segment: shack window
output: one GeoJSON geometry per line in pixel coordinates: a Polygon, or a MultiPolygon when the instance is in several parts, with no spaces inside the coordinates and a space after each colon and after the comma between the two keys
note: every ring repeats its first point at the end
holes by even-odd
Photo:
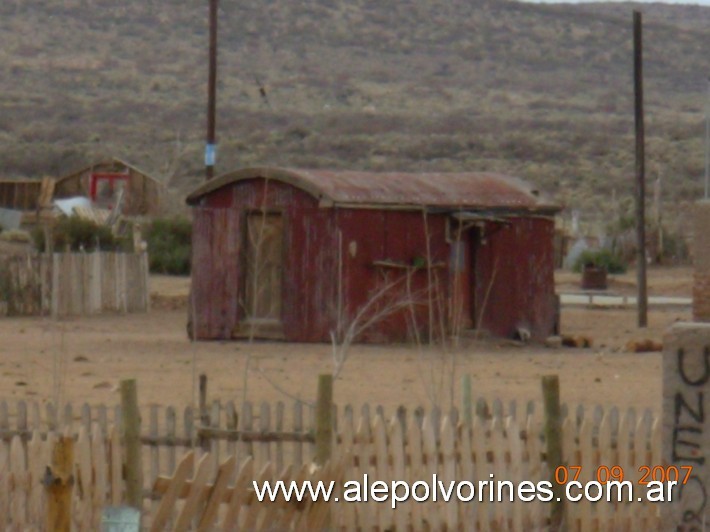
{"type": "Polygon", "coordinates": [[[90,196],[92,201],[101,207],[110,209],[114,207],[118,199],[120,192],[126,188],[130,176],[126,174],[105,173],[101,174],[91,174],[90,196]]]}

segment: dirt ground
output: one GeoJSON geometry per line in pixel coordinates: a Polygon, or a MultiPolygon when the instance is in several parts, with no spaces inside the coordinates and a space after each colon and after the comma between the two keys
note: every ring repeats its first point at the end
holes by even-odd
{"type": "MultiPolygon", "coordinates": [[[[245,394],[251,401],[291,401],[291,396],[311,401],[315,395],[317,374],[333,370],[331,347],[327,345],[256,342],[190,342],[185,335],[185,300],[190,280],[180,278],[152,277],[153,309],[148,315],[113,315],[55,321],[48,318],[0,318],[0,399],[19,398],[112,404],[119,403],[118,384],[121,379],[135,377],[138,381],[140,403],[182,406],[195,403],[197,374],[207,374],[209,398],[241,401],[245,394]]],[[[675,321],[690,320],[690,308],[651,309],[648,329],[637,329],[635,309],[562,308],[562,328],[564,333],[589,335],[595,342],[591,349],[531,347],[503,340],[469,342],[454,350],[419,350],[410,346],[356,346],[351,349],[343,372],[335,384],[335,401],[341,404],[382,404],[389,413],[400,404],[411,406],[450,403],[453,381],[453,401],[458,404],[461,375],[472,375],[475,396],[519,400],[540,399],[540,376],[553,373],[560,375],[562,401],[659,409],[661,400],[661,353],[628,354],[623,348],[629,339],[661,339],[666,328],[675,321]]],[[[691,295],[692,270],[688,268],[650,270],[649,293],[656,295],[691,295]]],[[[610,292],[634,291],[634,273],[612,279],[610,292]]],[[[560,273],[557,280],[559,291],[579,291],[577,274],[560,273]]]]}

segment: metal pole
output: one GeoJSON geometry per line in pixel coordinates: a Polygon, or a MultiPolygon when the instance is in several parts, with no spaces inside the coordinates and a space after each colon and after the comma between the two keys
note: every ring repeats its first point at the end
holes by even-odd
{"type": "Polygon", "coordinates": [[[633,15],[634,65],[635,115],[636,146],[635,153],[637,245],[638,250],[637,261],[637,276],[638,294],[637,298],[638,322],[638,327],[647,327],[647,290],[646,267],[645,220],[645,141],[643,95],[642,27],[642,19],[640,11],[634,11],[633,15]]]}
{"type": "Polygon", "coordinates": [[[710,189],[710,78],[709,76],[707,87],[707,96],[705,108],[705,151],[704,194],[704,198],[708,200],[710,189]]]}
{"type": "Polygon", "coordinates": [[[207,130],[205,153],[206,180],[210,180],[214,175],[214,167],[216,160],[216,89],[217,67],[217,22],[218,0],[209,0],[209,66],[208,89],[207,130]]]}

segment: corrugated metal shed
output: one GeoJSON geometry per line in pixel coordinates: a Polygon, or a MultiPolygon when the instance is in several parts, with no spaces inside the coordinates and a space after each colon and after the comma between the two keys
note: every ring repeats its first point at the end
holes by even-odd
{"type": "Polygon", "coordinates": [[[248,168],[216,178],[200,187],[187,198],[193,209],[192,295],[190,329],[197,339],[276,338],[302,342],[327,341],[340,334],[362,311],[380,308],[406,303],[406,307],[377,320],[358,336],[357,341],[385,342],[413,340],[479,328],[507,337],[523,326],[538,340],[556,331],[558,318],[554,286],[553,215],[559,209],[534,188],[518,179],[485,173],[378,173],[270,168],[248,168]]]}
{"type": "Polygon", "coordinates": [[[320,200],[322,206],[346,206],[380,208],[384,207],[397,208],[415,207],[466,208],[546,212],[553,212],[559,210],[549,199],[529,184],[518,178],[491,173],[472,172],[460,173],[422,173],[310,170],[258,167],[242,169],[216,178],[204,184],[187,197],[188,204],[197,204],[200,198],[221,188],[249,179],[264,178],[282,182],[300,188],[320,200]]]}

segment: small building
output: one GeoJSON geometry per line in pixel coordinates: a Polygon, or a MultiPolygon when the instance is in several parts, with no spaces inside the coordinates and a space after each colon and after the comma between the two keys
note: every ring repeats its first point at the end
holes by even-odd
{"type": "Polygon", "coordinates": [[[0,208],[22,211],[35,211],[40,207],[39,202],[40,194],[42,186],[42,181],[38,179],[0,179],[0,208]]]}
{"type": "Polygon", "coordinates": [[[55,181],[54,197],[59,199],[77,196],[89,197],[95,205],[100,208],[110,209],[114,207],[121,191],[123,192],[121,213],[128,216],[153,215],[159,214],[160,202],[163,193],[164,185],[160,182],[146,173],[123,161],[115,158],[96,163],[59,178],[55,181]]]}
{"type": "Polygon", "coordinates": [[[366,342],[417,341],[479,329],[507,338],[523,327],[536,339],[543,339],[558,329],[559,306],[554,287],[554,216],[559,209],[533,187],[516,178],[489,173],[379,173],[271,168],[247,168],[214,178],[196,189],[186,200],[193,208],[192,290],[189,329],[196,339],[273,338],[303,342],[320,342],[351,337],[366,342]]]}

